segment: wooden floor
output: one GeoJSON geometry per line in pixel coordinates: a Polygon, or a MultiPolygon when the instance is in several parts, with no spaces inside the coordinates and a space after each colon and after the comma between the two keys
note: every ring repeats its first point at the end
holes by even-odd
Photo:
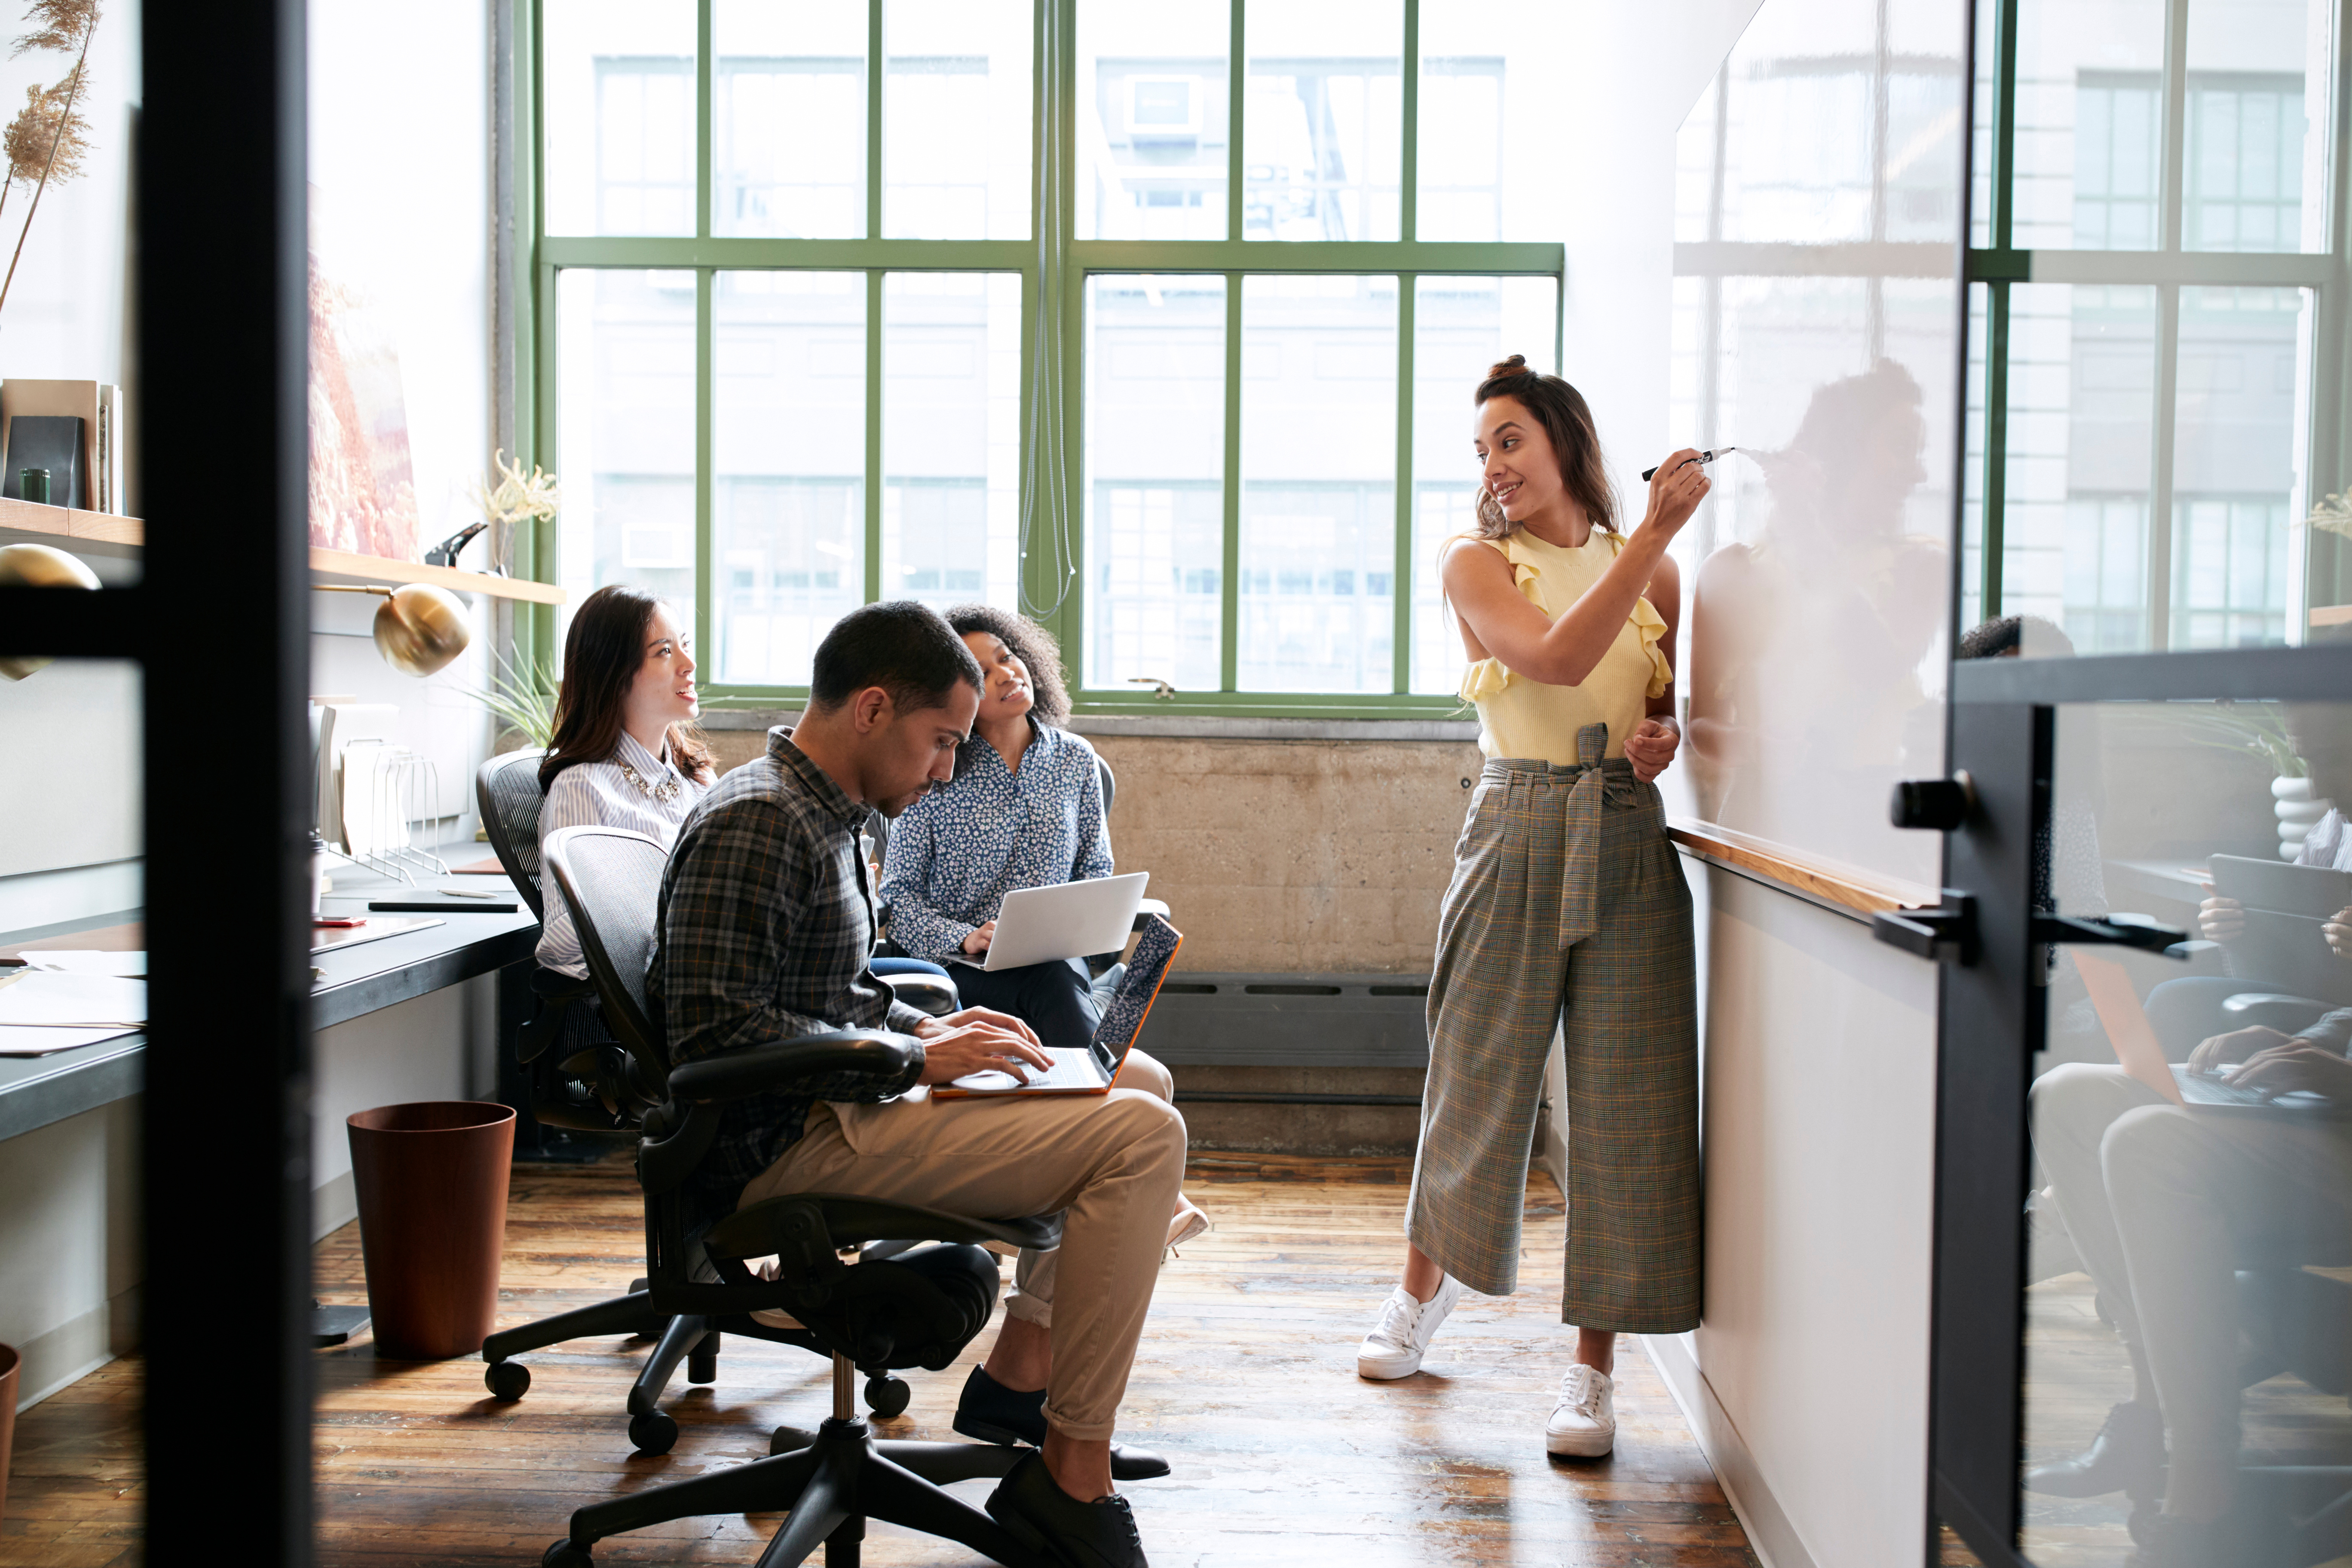
{"type": "MultiPolygon", "coordinates": [[[[1128,1487],[1154,1568],[1500,1563],[1607,1568],[1755,1568],[1741,1530],[1659,1378],[1631,1341],[1620,1356],[1616,1454],[1602,1462],[1549,1461],[1540,1439],[1570,1344],[1557,1316],[1562,1218],[1557,1189],[1538,1173],[1530,1194],[1522,1291],[1510,1299],[1469,1299],[1440,1336],[1428,1371],[1398,1384],[1367,1384],[1353,1374],[1353,1350],[1394,1279],[1408,1171],[1404,1161],[1197,1157],[1187,1187],[1217,1224],[1163,1272],[1123,1413],[1122,1439],[1165,1452],[1176,1474],[1128,1487]]],[[[320,1356],[318,1455],[322,1563],[532,1565],[582,1503],[761,1457],[774,1425],[814,1426],[830,1400],[824,1364],[791,1349],[729,1341],[717,1385],[672,1397],[683,1436],[666,1458],[632,1457],[619,1414],[643,1342],[586,1341],[530,1357],[535,1381],[520,1405],[488,1400],[478,1361],[408,1364],[376,1360],[365,1336],[320,1356]]],[[[21,1417],[0,1563],[79,1568],[138,1562],[137,1363],[107,1366],[21,1417]]],[[[641,1257],[640,1207],[625,1166],[517,1168],[509,1207],[502,1325],[625,1291],[641,1257]]],[[[601,1545],[598,1563],[753,1563],[774,1519],[734,1516],[690,1521],[601,1545]]],[[[913,1372],[914,1406],[885,1433],[944,1438],[962,1378],[993,1340],[991,1329],[948,1372],[913,1372]]],[[[967,1550],[877,1525],[865,1558],[872,1565],[974,1563],[967,1550]]],[[[364,1300],[355,1226],[320,1245],[320,1297],[364,1300]]],[[[992,1482],[959,1486],[977,1505],[992,1482]]]]}

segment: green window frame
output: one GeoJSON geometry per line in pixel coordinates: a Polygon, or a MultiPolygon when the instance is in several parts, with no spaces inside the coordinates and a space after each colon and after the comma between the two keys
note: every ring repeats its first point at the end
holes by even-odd
{"type": "MultiPolygon", "coordinates": [[[[1983,372],[1969,398],[1981,397],[1984,428],[1980,468],[1966,476],[1976,513],[1962,544],[1979,554],[1977,575],[1961,589],[1979,607],[1968,620],[1989,620],[2004,615],[2012,349],[2011,291],[2015,285],[2040,282],[2152,289],[2155,335],[2153,410],[2147,496],[2137,539],[2144,652],[2169,648],[2174,628],[2175,437],[2179,416],[2182,289],[2300,288],[2312,291],[2314,346],[2307,448],[2309,500],[2352,488],[2352,307],[2347,237],[2352,236],[2352,0],[2338,0],[2328,41],[2330,100],[2307,111],[2325,120],[2335,153],[2323,188],[2328,249],[2308,252],[2191,248],[2188,220],[2200,195],[2189,134],[2199,95],[2243,90],[2231,74],[2191,72],[2189,61],[2189,0],[2165,0],[2163,64],[2144,84],[2156,99],[2158,163],[2153,198],[2156,245],[2146,249],[2021,248],[2015,244],[2021,6],[2057,0],[1990,0],[1978,13],[1990,26],[1977,37],[1980,80],[1989,77],[1990,100],[1979,155],[1987,162],[1980,245],[1972,232],[1964,260],[1973,314],[1981,298],[1983,372]]],[[[2300,641],[2317,622],[2314,608],[2352,603],[2352,543],[2287,521],[2290,549],[2308,548],[2301,601],[2285,605],[2289,641],[2300,641]]],[[[2084,71],[2084,85],[2112,92],[2119,84],[2109,73],[2084,71]]]]}
{"type": "MultiPolygon", "coordinates": [[[[527,12],[526,157],[517,174],[517,206],[530,215],[515,331],[525,457],[562,473],[555,408],[558,275],[572,268],[662,269],[695,277],[695,625],[712,627],[715,280],[719,272],[764,269],[864,273],[866,284],[864,600],[882,597],[882,297],[885,274],[916,271],[1019,273],[1022,296],[1020,486],[1026,551],[1021,569],[1022,605],[1062,641],[1080,714],[1328,718],[1435,717],[1458,709],[1454,698],[1411,692],[1412,647],[1414,304],[1420,277],[1542,278],[1564,284],[1563,244],[1428,242],[1416,238],[1420,0],[1403,0],[1400,237],[1392,241],[1292,242],[1244,239],[1246,0],[1231,0],[1226,183],[1226,240],[1111,241],[1076,239],[1076,60],[1074,49],[1077,0],[1034,0],[1032,37],[1034,110],[1029,239],[948,241],[883,238],[884,7],[890,0],[866,0],[866,237],[845,240],[714,236],[714,0],[698,0],[696,233],[674,237],[587,237],[547,233],[543,178],[542,10],[563,0],[530,0],[527,12]],[[1394,276],[1398,283],[1392,679],[1385,694],[1279,693],[1237,689],[1241,517],[1242,279],[1282,274],[1394,276]],[[1086,618],[1084,394],[1085,300],[1093,276],[1133,273],[1222,275],[1225,289],[1221,689],[1160,697],[1140,689],[1084,688],[1086,618]],[[1035,409],[1050,410],[1058,441],[1036,441],[1035,409]],[[1061,472],[1033,472],[1042,451],[1061,472]]],[[[709,707],[786,707],[805,699],[805,687],[705,683],[709,707]]],[[[536,529],[523,570],[552,581],[557,521],[536,529]]],[[[552,659],[555,615],[534,616],[531,642],[542,660],[552,659]]]]}

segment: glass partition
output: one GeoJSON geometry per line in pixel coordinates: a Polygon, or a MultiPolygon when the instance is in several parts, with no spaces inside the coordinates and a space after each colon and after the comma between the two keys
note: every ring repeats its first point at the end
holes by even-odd
{"type": "Polygon", "coordinates": [[[2121,1568],[2142,1561],[2318,1563],[2340,1553],[2318,1515],[2352,1496],[2352,1413],[2345,1402],[2352,1317],[2352,837],[2337,803],[2352,804],[2352,703],[2107,701],[2056,710],[2052,830],[2036,863],[2040,903],[2062,916],[2146,917],[2187,933],[2168,952],[2074,944],[2044,952],[2043,1038],[2029,1102],[2033,1165],[2024,1302],[2021,1552],[2034,1564],[2121,1568]]]}

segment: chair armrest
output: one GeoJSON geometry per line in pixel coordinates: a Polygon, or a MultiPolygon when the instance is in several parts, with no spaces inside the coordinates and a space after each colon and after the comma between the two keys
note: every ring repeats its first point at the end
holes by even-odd
{"type": "Polygon", "coordinates": [[[530,981],[530,988],[536,995],[548,1000],[570,1000],[596,994],[593,978],[577,978],[559,971],[543,967],[534,967],[530,981]]]}
{"type": "Polygon", "coordinates": [[[800,1079],[845,1072],[863,1072],[880,1079],[907,1074],[918,1059],[918,1049],[907,1037],[877,1030],[856,1030],[804,1037],[733,1050],[670,1068],[667,1081],[674,1100],[705,1103],[742,1098],[755,1093],[792,1089],[800,1079]]]}

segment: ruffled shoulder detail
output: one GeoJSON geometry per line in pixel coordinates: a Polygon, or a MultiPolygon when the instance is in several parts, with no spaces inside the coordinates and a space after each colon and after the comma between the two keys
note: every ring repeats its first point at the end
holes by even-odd
{"type": "Polygon", "coordinates": [[[1471,663],[1465,668],[1457,694],[1460,700],[1475,704],[1499,696],[1516,677],[1500,659],[1491,658],[1471,663]]]}
{"type": "MultiPolygon", "coordinates": [[[[1457,691],[1458,700],[1474,704],[1500,695],[1517,677],[1499,658],[1491,658],[1468,664],[1457,691]]],[[[1512,566],[1515,584],[1528,601],[1542,608],[1538,567],[1518,550],[1517,534],[1504,540],[1481,539],[1477,542],[1496,552],[1512,566]]]]}
{"type": "MultiPolygon", "coordinates": [[[[1644,696],[1648,699],[1656,699],[1665,694],[1675,678],[1672,667],[1659,646],[1668,629],[1664,619],[1644,595],[1637,599],[1628,619],[1639,634],[1641,648],[1650,663],[1651,674],[1644,696]]],[[[1622,536],[1611,533],[1612,557],[1624,546],[1622,536]]]]}
{"type": "Polygon", "coordinates": [[[1649,700],[1664,696],[1672,682],[1675,674],[1668,660],[1659,645],[1668,628],[1664,620],[1644,595],[1637,599],[1629,618],[1639,633],[1643,650],[1650,661],[1651,674],[1645,695],[1649,700]]]}

